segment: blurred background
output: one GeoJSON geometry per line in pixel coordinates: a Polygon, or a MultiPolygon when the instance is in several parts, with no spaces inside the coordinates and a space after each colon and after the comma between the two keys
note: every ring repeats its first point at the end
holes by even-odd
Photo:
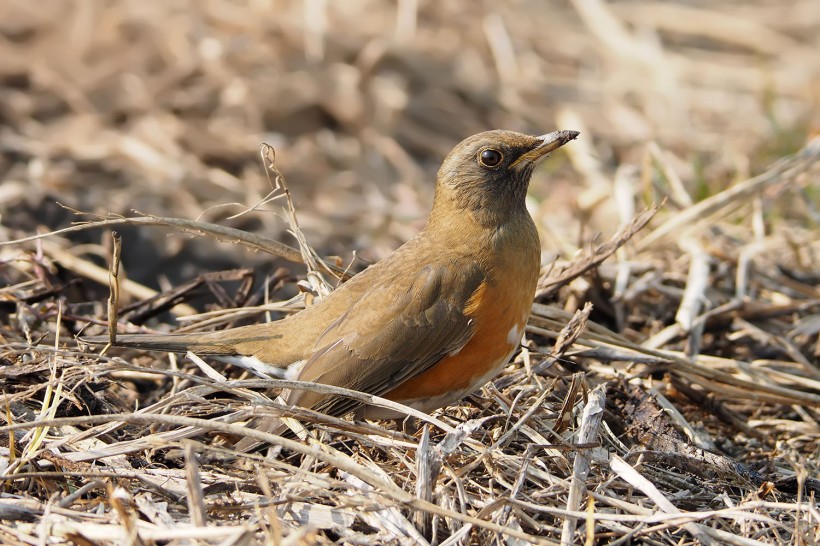
{"type": "MultiPolygon", "coordinates": [[[[282,217],[283,200],[261,203],[272,189],[258,152],[263,142],[275,147],[277,165],[287,179],[307,241],[320,252],[350,262],[354,251],[363,259],[356,268],[386,255],[421,228],[431,205],[436,169],[449,148],[470,134],[495,127],[541,134],[558,128],[581,130],[581,139],[555,155],[533,178],[529,200],[547,254],[569,258],[598,234],[608,239],[635,209],[668,196],[667,212],[717,192],[768,167],[775,159],[799,149],[820,125],[820,12],[816,0],[682,1],[519,0],[499,1],[437,0],[281,0],[51,1],[3,0],[0,13],[0,237],[8,239],[66,226],[78,218],[55,203],[90,213],[132,215],[134,211],[222,223],[295,244],[282,217]],[[258,210],[230,218],[256,205],[258,210]]],[[[124,230],[123,267],[130,278],[154,287],[161,276],[175,283],[201,272],[243,264],[271,271],[273,259],[226,244],[169,234],[169,230],[142,227],[124,230]]],[[[806,222],[819,202],[815,186],[807,199],[781,200],[780,219],[806,222]]],[[[73,236],[75,244],[108,241],[109,235],[98,230],[73,236]]]]}

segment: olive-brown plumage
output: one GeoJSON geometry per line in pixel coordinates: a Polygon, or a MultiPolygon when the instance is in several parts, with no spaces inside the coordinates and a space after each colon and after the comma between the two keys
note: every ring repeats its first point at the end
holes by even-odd
{"type": "MultiPolygon", "coordinates": [[[[537,137],[506,131],[488,131],[465,139],[450,152],[439,170],[432,212],[424,229],[385,259],[374,264],[339,287],[323,301],[280,321],[203,334],[133,335],[117,336],[118,345],[177,352],[191,351],[221,358],[254,357],[269,365],[283,369],[297,362],[305,362],[296,378],[353,389],[386,397],[428,412],[464,397],[497,374],[517,348],[532,304],[540,265],[540,246],[536,228],[525,207],[526,192],[534,166],[550,152],[577,137],[577,131],[560,131],[537,137]]],[[[353,401],[296,390],[283,394],[287,402],[338,416],[357,408],[353,401]]],[[[363,413],[370,417],[392,417],[389,413],[369,407],[363,413]]]]}

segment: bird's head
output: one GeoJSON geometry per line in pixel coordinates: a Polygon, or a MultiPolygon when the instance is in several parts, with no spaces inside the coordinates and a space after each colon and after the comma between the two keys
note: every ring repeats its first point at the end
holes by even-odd
{"type": "Polygon", "coordinates": [[[462,141],[448,154],[439,170],[434,209],[443,208],[469,211],[482,224],[499,223],[512,212],[524,210],[525,196],[534,167],[551,152],[577,137],[579,133],[575,131],[556,131],[542,136],[532,136],[511,131],[494,130],[476,134],[462,141]]]}

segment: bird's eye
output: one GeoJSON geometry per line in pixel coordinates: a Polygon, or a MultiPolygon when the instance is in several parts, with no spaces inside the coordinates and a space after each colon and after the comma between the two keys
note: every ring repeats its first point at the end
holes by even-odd
{"type": "Polygon", "coordinates": [[[479,156],[479,161],[483,166],[488,167],[493,167],[497,166],[502,162],[503,156],[500,152],[494,149],[486,149],[481,152],[479,156]]]}

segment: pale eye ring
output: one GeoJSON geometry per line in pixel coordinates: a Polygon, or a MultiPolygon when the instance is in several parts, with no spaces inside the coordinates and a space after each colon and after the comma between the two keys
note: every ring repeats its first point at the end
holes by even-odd
{"type": "Polygon", "coordinates": [[[495,167],[499,165],[502,161],[503,157],[502,153],[497,150],[493,149],[486,149],[481,151],[479,155],[479,160],[480,164],[486,167],[495,167]]]}

